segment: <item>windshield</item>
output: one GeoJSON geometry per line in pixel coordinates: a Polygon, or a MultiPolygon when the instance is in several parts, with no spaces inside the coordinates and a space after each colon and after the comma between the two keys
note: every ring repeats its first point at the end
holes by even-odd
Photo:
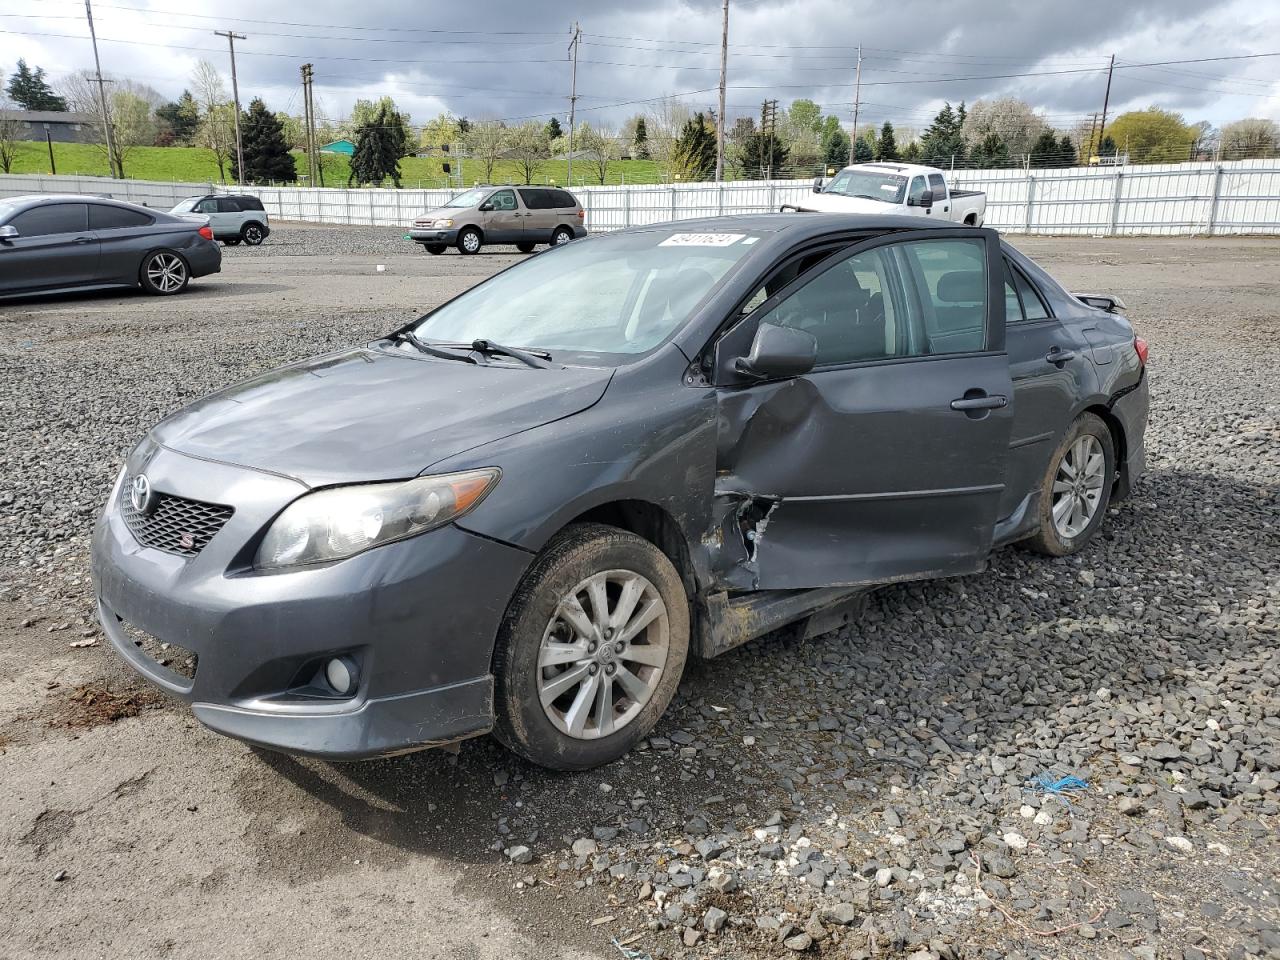
{"type": "Polygon", "coordinates": [[[195,206],[201,198],[190,198],[181,202],[171,209],[170,213],[175,214],[181,214],[193,212],[195,206]]]}
{"type": "Polygon", "coordinates": [[[461,194],[453,198],[442,206],[449,208],[463,208],[476,206],[484,200],[490,191],[490,189],[472,189],[461,194]]]}
{"type": "Polygon", "coordinates": [[[834,177],[831,182],[824,187],[822,192],[869,199],[897,204],[902,202],[908,178],[897,175],[858,170],[845,170],[834,177]]]}
{"type": "Polygon", "coordinates": [[[750,251],[758,236],[728,233],[680,233],[664,230],[606,236],[570,243],[526,261],[477,286],[423,318],[413,330],[424,341],[466,343],[483,338],[518,347],[591,354],[633,355],[643,353],[662,343],[684,323],[704,296],[750,251]]]}

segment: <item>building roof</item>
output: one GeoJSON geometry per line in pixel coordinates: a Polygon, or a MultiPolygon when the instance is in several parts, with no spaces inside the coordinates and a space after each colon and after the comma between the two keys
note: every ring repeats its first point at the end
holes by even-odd
{"type": "Polygon", "coordinates": [[[30,111],[10,109],[0,109],[0,116],[30,123],[94,124],[98,122],[95,116],[88,113],[60,111],[30,111]]]}

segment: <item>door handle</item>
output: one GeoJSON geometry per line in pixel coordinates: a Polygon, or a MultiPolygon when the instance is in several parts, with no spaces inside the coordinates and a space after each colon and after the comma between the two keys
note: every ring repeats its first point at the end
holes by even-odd
{"type": "Polygon", "coordinates": [[[84,244],[88,243],[93,242],[93,237],[78,237],[73,240],[73,243],[78,244],[84,244]]]}
{"type": "Polygon", "coordinates": [[[985,396],[966,397],[953,400],[950,404],[951,410],[965,411],[1002,408],[1008,405],[1008,397],[1001,395],[983,395],[985,396]]]}
{"type": "Polygon", "coordinates": [[[1075,358],[1077,354],[1074,350],[1064,349],[1056,345],[1050,349],[1044,358],[1049,362],[1055,364],[1063,364],[1075,358]]]}

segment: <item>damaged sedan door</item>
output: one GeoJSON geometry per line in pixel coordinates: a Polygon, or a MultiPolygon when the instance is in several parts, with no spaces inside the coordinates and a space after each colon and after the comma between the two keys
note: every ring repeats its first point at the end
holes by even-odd
{"type": "Polygon", "coordinates": [[[716,505],[719,580],[730,590],[783,589],[866,584],[969,573],[981,569],[989,552],[1006,472],[1013,396],[1004,342],[1002,270],[996,233],[969,229],[900,233],[871,240],[836,253],[763,302],[716,343],[715,362],[719,421],[716,505]],[[780,327],[806,332],[817,344],[812,364],[754,367],[752,353],[780,327]]]}

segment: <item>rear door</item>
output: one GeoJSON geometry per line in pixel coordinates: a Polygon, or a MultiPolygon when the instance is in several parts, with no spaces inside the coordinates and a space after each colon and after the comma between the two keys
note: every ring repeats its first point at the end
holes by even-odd
{"type": "Polygon", "coordinates": [[[234,234],[239,234],[248,216],[244,211],[241,199],[233,197],[221,196],[216,199],[218,226],[215,232],[224,232],[229,235],[234,234]]]}
{"type": "Polygon", "coordinates": [[[7,222],[20,232],[17,237],[0,242],[0,290],[7,292],[28,291],[94,283],[98,275],[99,247],[97,239],[88,229],[86,204],[82,202],[45,203],[20,212],[7,222]]]}
{"type": "Polygon", "coordinates": [[[527,211],[519,204],[515,190],[508,188],[494,192],[486,202],[491,208],[483,214],[483,227],[486,243],[515,243],[523,241],[525,236],[524,222],[527,211]]]}
{"type": "Polygon", "coordinates": [[[818,342],[818,366],[804,377],[749,385],[730,377],[718,391],[720,414],[717,495],[740,503],[738,515],[749,555],[750,585],[761,590],[864,584],[960,574],[981,569],[990,548],[1006,471],[1012,391],[1003,338],[1002,281],[998,241],[994,232],[932,231],[928,234],[878,238],[833,257],[769,299],[720,341],[716,369],[731,370],[733,357],[745,354],[757,324],[767,322],[807,329],[818,342]]]}
{"type": "Polygon", "coordinates": [[[111,205],[90,203],[88,207],[89,225],[99,244],[98,279],[103,282],[137,283],[142,258],[149,249],[154,218],[144,212],[111,205]]]}

